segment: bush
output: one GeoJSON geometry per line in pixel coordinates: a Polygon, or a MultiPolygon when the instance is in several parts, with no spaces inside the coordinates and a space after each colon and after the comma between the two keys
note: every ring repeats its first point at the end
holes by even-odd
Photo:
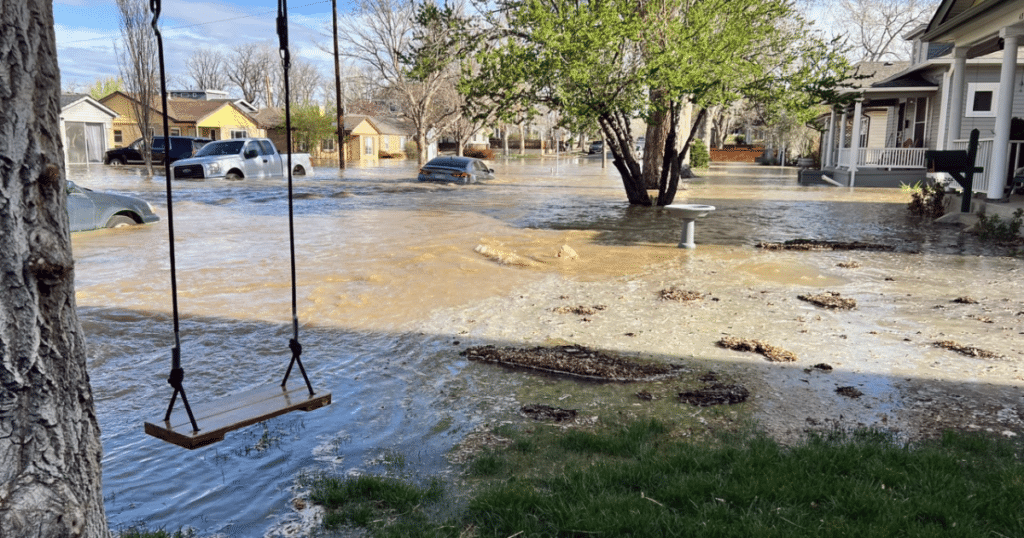
{"type": "Polygon", "coordinates": [[[1004,244],[1021,244],[1024,240],[1020,234],[1021,228],[1024,223],[1024,209],[1017,209],[1010,220],[1003,220],[997,215],[987,216],[981,214],[978,226],[978,233],[981,240],[1004,244]]]}
{"type": "Polygon", "coordinates": [[[700,139],[695,138],[691,144],[690,153],[690,164],[692,168],[708,168],[710,161],[710,155],[706,144],[700,139]]]}
{"type": "Polygon", "coordinates": [[[737,145],[744,145],[745,143],[745,136],[741,134],[737,134],[734,139],[734,143],[737,145]]]}
{"type": "Polygon", "coordinates": [[[914,215],[934,219],[940,217],[945,213],[944,186],[938,183],[932,183],[930,184],[909,186],[904,188],[912,191],[912,199],[908,206],[909,212],[914,215]]]}
{"type": "Polygon", "coordinates": [[[464,156],[476,158],[486,160],[490,160],[494,159],[494,151],[489,148],[482,149],[468,149],[464,152],[464,156]]]}

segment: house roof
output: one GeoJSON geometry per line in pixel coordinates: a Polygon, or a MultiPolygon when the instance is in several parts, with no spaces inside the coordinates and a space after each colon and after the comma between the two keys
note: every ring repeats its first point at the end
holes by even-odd
{"type": "Polygon", "coordinates": [[[872,88],[930,88],[937,89],[938,85],[926,79],[916,72],[904,75],[888,79],[883,80],[872,85],[872,88]]]}
{"type": "MultiPolygon", "coordinates": [[[[192,99],[169,99],[167,103],[168,119],[178,123],[199,123],[205,118],[224,107],[229,106],[235,109],[243,116],[253,119],[251,115],[241,108],[231,99],[202,100],[192,99]]],[[[153,97],[150,107],[154,113],[159,115],[163,107],[161,96],[153,97]]],[[[137,102],[138,100],[133,96],[124,92],[118,91],[103,98],[103,103],[118,94],[129,100],[137,102]]]]}
{"type": "MultiPolygon", "coordinates": [[[[1011,12],[1019,6],[1019,0],[942,0],[928,24],[927,29],[921,39],[925,41],[950,41],[957,32],[970,26],[978,26],[973,23],[983,26],[987,23],[982,18],[983,14],[987,16],[997,13],[1004,13],[1011,12]]],[[[974,43],[962,43],[962,45],[970,45],[974,43]]]]}
{"type": "Polygon", "coordinates": [[[114,118],[120,116],[117,112],[104,105],[87,94],[61,94],[61,109],[62,111],[74,105],[82,102],[86,102],[114,118]]]}
{"type": "Polygon", "coordinates": [[[855,64],[855,75],[868,77],[849,81],[859,88],[864,88],[869,87],[907,69],[911,64],[907,61],[891,62],[893,61],[877,62],[869,62],[865,61],[855,64]]]}

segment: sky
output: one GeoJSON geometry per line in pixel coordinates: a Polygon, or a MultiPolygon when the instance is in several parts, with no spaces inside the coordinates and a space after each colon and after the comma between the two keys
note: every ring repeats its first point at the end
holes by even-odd
{"type": "MultiPolygon", "coordinates": [[[[186,62],[193,52],[202,49],[215,49],[226,53],[238,44],[265,43],[278,47],[275,22],[278,6],[277,0],[162,0],[160,26],[163,39],[168,77],[188,82],[186,62]]],[[[84,92],[96,79],[119,76],[115,46],[119,46],[120,38],[118,11],[114,0],[53,0],[57,47],[63,90],[73,89],[84,92]]],[[[332,19],[332,0],[289,0],[288,4],[289,26],[289,43],[291,56],[323,64],[324,73],[333,73],[332,56],[319,50],[315,43],[328,45],[332,19]]],[[[352,10],[352,0],[337,0],[339,19],[352,10]]]]}

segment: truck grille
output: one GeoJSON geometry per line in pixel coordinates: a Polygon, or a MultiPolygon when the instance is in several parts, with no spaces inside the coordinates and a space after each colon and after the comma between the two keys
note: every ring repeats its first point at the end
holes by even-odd
{"type": "Polygon", "coordinates": [[[205,177],[203,167],[202,165],[187,165],[183,166],[175,166],[173,169],[175,179],[202,179],[205,177]]]}

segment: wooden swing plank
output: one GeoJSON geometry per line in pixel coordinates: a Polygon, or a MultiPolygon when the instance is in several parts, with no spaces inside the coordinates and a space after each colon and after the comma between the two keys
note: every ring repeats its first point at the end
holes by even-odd
{"type": "Polygon", "coordinates": [[[194,449],[223,440],[226,433],[297,410],[310,411],[331,404],[331,392],[319,392],[311,397],[305,385],[295,384],[291,389],[275,385],[263,386],[192,407],[200,431],[194,432],[187,413],[179,401],[169,421],[144,422],[145,433],[163,440],[188,449],[194,449]]]}

